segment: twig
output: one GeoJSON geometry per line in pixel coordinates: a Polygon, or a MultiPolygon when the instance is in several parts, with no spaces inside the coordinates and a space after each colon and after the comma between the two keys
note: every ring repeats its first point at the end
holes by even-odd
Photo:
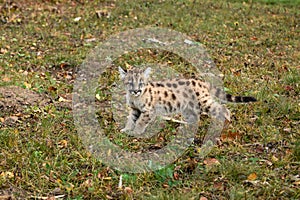
{"type": "MultiPolygon", "coordinates": [[[[46,200],[50,198],[48,197],[46,197],[34,196],[29,197],[35,199],[40,199],[44,200],[45,199],[46,200]]],[[[56,195],[58,196],[52,196],[55,198],[53,199],[62,198],[66,195],[56,195]]]]}
{"type": "Polygon", "coordinates": [[[177,120],[170,117],[162,116],[162,119],[174,122],[178,123],[187,124],[189,123],[186,122],[181,120],[177,120]]]}

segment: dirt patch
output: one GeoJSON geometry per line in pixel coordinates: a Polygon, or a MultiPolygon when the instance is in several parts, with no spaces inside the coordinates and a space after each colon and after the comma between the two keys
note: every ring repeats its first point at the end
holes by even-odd
{"type": "Polygon", "coordinates": [[[4,113],[15,113],[22,112],[26,107],[31,106],[44,106],[50,103],[51,101],[52,100],[44,95],[42,95],[28,89],[26,89],[16,86],[2,86],[4,87],[0,87],[0,110],[2,111],[0,115],[4,113]]]}
{"type": "Polygon", "coordinates": [[[31,106],[37,106],[41,108],[47,105],[52,104],[58,108],[56,109],[67,109],[72,110],[72,94],[68,94],[60,95],[57,100],[53,100],[45,94],[40,94],[31,90],[22,88],[17,86],[4,86],[0,88],[0,126],[17,126],[18,123],[24,122],[23,115],[25,109],[31,106]]]}

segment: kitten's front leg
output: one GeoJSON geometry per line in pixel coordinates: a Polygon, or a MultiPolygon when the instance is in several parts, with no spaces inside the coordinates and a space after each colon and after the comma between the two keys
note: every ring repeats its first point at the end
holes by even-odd
{"type": "Polygon", "coordinates": [[[140,117],[141,113],[138,109],[134,109],[132,107],[128,116],[127,122],[124,128],[120,130],[122,131],[120,132],[124,132],[129,131],[134,129],[137,119],[140,117]]]}
{"type": "Polygon", "coordinates": [[[147,111],[146,112],[142,112],[139,118],[137,119],[135,127],[133,131],[134,131],[134,133],[138,134],[142,134],[146,129],[149,124],[154,120],[155,116],[155,114],[153,112],[147,111]]]}

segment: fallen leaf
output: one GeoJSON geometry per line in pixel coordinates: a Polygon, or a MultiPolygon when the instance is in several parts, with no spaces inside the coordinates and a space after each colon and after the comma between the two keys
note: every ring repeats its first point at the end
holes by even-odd
{"type": "Polygon", "coordinates": [[[7,49],[1,48],[0,51],[1,54],[4,54],[8,52],[7,49]]]}
{"type": "Polygon", "coordinates": [[[130,194],[134,191],[129,187],[125,187],[124,190],[127,194],[130,194]]]}
{"type": "Polygon", "coordinates": [[[87,180],[83,182],[80,186],[83,187],[92,187],[93,183],[94,182],[90,179],[87,179],[87,180]]]}
{"type": "Polygon", "coordinates": [[[5,118],[5,123],[8,124],[15,124],[18,120],[19,118],[16,116],[10,116],[5,118]]]}
{"type": "Polygon", "coordinates": [[[60,102],[68,102],[71,101],[60,96],[58,100],[60,102]]]}
{"type": "Polygon", "coordinates": [[[24,71],[22,74],[26,76],[27,76],[29,72],[28,71],[24,71]]]}
{"type": "Polygon", "coordinates": [[[114,199],[114,198],[108,195],[106,195],[106,198],[109,199],[114,199]]]}
{"type": "Polygon", "coordinates": [[[99,100],[100,102],[101,98],[99,94],[95,94],[97,95],[95,96],[97,100],[99,100]]]}
{"type": "Polygon", "coordinates": [[[238,69],[230,68],[231,72],[236,76],[240,76],[241,74],[241,69],[238,69]]]}
{"type": "Polygon", "coordinates": [[[259,40],[258,39],[258,38],[254,36],[250,38],[250,40],[255,41],[259,40]]]}
{"type": "Polygon", "coordinates": [[[201,148],[200,147],[196,147],[196,149],[195,149],[197,153],[201,153],[201,148]]]}
{"type": "Polygon", "coordinates": [[[272,166],[274,164],[272,162],[268,160],[264,160],[265,162],[268,166],[272,166]]]}
{"type": "Polygon", "coordinates": [[[213,158],[208,158],[204,160],[203,163],[208,166],[217,165],[215,164],[220,164],[220,163],[217,159],[213,158]]]}
{"type": "Polygon", "coordinates": [[[105,10],[97,10],[96,13],[98,18],[104,17],[109,18],[110,16],[110,12],[108,12],[108,11],[104,9],[105,10]]]}
{"type": "Polygon", "coordinates": [[[0,195],[0,200],[7,200],[14,199],[12,195],[0,195]]]}
{"type": "Polygon", "coordinates": [[[16,113],[15,116],[20,117],[24,116],[23,115],[23,113],[19,112],[20,113],[16,113]]]}
{"type": "Polygon", "coordinates": [[[0,174],[0,178],[2,175],[2,177],[10,179],[14,177],[14,174],[12,172],[6,171],[8,172],[1,172],[0,174]]]}
{"type": "Polygon", "coordinates": [[[30,89],[32,87],[30,83],[24,82],[24,84],[25,88],[30,89]]]}
{"type": "Polygon", "coordinates": [[[4,82],[9,82],[10,80],[10,78],[9,77],[5,77],[1,80],[4,82]]]}
{"type": "Polygon", "coordinates": [[[271,159],[272,159],[273,162],[277,162],[279,160],[274,154],[271,159]]]}
{"type": "Polygon", "coordinates": [[[178,181],[179,177],[178,173],[174,172],[173,176],[176,181],[177,179],[178,181]]]}
{"type": "Polygon", "coordinates": [[[284,128],[283,131],[288,132],[286,133],[291,133],[291,128],[284,128]]]}
{"type": "Polygon", "coordinates": [[[77,17],[73,19],[75,23],[76,22],[77,22],[81,20],[81,17],[77,17]]]}
{"type": "Polygon", "coordinates": [[[286,87],[285,85],[285,90],[290,91],[294,90],[295,89],[291,86],[287,85],[286,87]]]}
{"type": "Polygon", "coordinates": [[[65,187],[66,190],[69,191],[73,190],[74,186],[72,183],[68,183],[65,187]]]}
{"type": "Polygon", "coordinates": [[[89,38],[84,41],[88,43],[96,41],[98,39],[94,38],[89,38]]]}
{"type": "Polygon", "coordinates": [[[48,87],[48,91],[54,91],[54,92],[58,90],[56,89],[58,88],[52,86],[48,87]]]}
{"type": "Polygon", "coordinates": [[[66,148],[68,144],[67,140],[63,140],[59,141],[59,142],[58,144],[60,148],[66,148]]]}
{"type": "Polygon", "coordinates": [[[255,173],[251,173],[247,178],[247,180],[252,181],[256,180],[257,178],[257,174],[255,173]]]}
{"type": "MultiPolygon", "coordinates": [[[[56,183],[60,185],[61,185],[62,181],[63,180],[58,179],[54,181],[56,182],[56,183]]],[[[51,173],[53,172],[50,172],[50,179],[51,177],[51,173]]]]}
{"type": "Polygon", "coordinates": [[[55,195],[59,195],[63,193],[62,189],[58,187],[54,188],[50,193],[50,194],[55,195]]]}
{"type": "Polygon", "coordinates": [[[296,181],[292,184],[296,185],[300,185],[300,179],[299,181],[296,181]]]}
{"type": "Polygon", "coordinates": [[[224,190],[224,187],[222,182],[217,182],[215,183],[214,184],[214,189],[219,190],[224,190]]]}
{"type": "Polygon", "coordinates": [[[224,134],[221,135],[221,139],[225,141],[228,140],[226,141],[231,141],[241,138],[241,136],[239,132],[235,132],[229,131],[228,133],[224,134]]]}

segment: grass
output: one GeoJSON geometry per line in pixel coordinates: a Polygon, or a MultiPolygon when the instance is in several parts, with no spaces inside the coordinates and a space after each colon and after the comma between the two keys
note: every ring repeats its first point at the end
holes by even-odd
{"type": "MultiPolygon", "coordinates": [[[[15,85],[49,96],[54,101],[43,107],[28,105],[24,111],[0,111],[0,149],[0,196],[13,193],[14,198],[45,197],[61,193],[68,199],[198,199],[203,196],[209,199],[300,199],[299,167],[300,163],[299,145],[300,141],[299,70],[299,37],[300,1],[240,1],[236,0],[220,1],[212,0],[200,1],[91,1],[51,0],[47,1],[2,1],[0,13],[0,86],[15,85]],[[59,98],[72,93],[74,74],[91,50],[110,35],[122,31],[145,26],[163,27],[185,33],[197,41],[205,45],[217,66],[224,75],[224,84],[230,93],[256,96],[259,102],[254,104],[238,105],[226,105],[232,112],[232,121],[222,133],[221,142],[204,160],[196,159],[199,145],[191,146],[184,155],[175,162],[164,169],[150,173],[138,174],[122,173],[103,164],[88,152],[78,137],[73,123],[72,112],[69,108],[56,106],[59,98]],[[10,126],[2,122],[6,117],[17,116],[18,122],[10,126]],[[123,188],[118,190],[119,175],[123,176],[123,188]],[[97,10],[103,10],[105,16],[97,17],[97,10]],[[213,158],[219,161],[211,164],[206,163],[213,158]],[[77,17],[81,17],[80,21],[73,21],[77,17]]],[[[184,70],[189,64],[175,55],[157,51],[140,51],[123,55],[115,61],[115,65],[140,64],[147,62],[165,64],[171,68],[184,70]]],[[[135,141],[128,137],[119,134],[113,125],[107,134],[114,142],[134,151],[155,146],[159,137],[163,138],[158,145],[165,145],[174,133],[174,129],[150,139],[135,141]]],[[[117,77],[116,67],[99,78],[99,84],[110,86],[117,77]]],[[[101,102],[105,102],[111,98],[104,87],[99,93],[101,102]]],[[[102,115],[108,124],[113,124],[110,116],[102,115]]],[[[207,119],[202,126],[207,127],[207,119]]]]}

